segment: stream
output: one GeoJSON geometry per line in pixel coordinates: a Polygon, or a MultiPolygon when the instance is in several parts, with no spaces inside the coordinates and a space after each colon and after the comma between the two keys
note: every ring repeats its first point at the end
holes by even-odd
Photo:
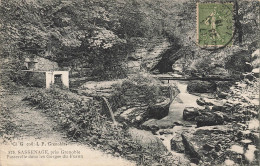
{"type": "Polygon", "coordinates": [[[170,83],[176,85],[180,91],[180,92],[173,101],[170,106],[168,116],[167,116],[162,119],[157,121],[169,121],[173,123],[181,124],[183,124],[178,126],[178,125],[168,129],[161,129],[158,131],[156,136],[161,139],[163,143],[169,151],[173,154],[181,157],[185,157],[183,153],[178,153],[174,151],[171,150],[171,144],[170,142],[174,135],[177,131],[183,131],[186,129],[182,126],[188,126],[192,128],[196,128],[196,124],[193,122],[184,121],[183,118],[183,111],[185,107],[195,107],[199,108],[202,106],[197,105],[196,100],[201,97],[195,95],[189,94],[187,91],[187,85],[188,81],[171,81],[170,83]],[[167,132],[166,134],[159,134],[164,131],[168,131],[167,132]]]}
{"type": "Polygon", "coordinates": [[[166,118],[176,122],[187,123],[187,122],[183,120],[182,115],[183,117],[183,111],[185,107],[199,107],[201,106],[197,105],[196,101],[199,97],[188,93],[187,90],[187,81],[176,81],[172,82],[175,83],[180,91],[180,92],[177,96],[173,101],[170,106],[169,110],[169,114],[166,118]]]}

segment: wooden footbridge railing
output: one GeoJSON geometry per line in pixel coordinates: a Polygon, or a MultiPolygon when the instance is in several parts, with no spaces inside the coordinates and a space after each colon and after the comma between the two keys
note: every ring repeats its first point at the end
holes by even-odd
{"type": "Polygon", "coordinates": [[[224,78],[218,77],[179,77],[163,76],[155,76],[160,80],[167,80],[169,84],[170,80],[174,80],[187,81],[194,80],[209,81],[234,81],[234,79],[230,78],[222,77],[224,78]]]}

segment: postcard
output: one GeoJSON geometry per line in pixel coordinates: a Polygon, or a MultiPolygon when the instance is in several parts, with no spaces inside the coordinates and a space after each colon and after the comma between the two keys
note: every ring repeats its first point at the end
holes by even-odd
{"type": "Polygon", "coordinates": [[[0,166],[168,166],[196,166],[223,165],[227,166],[250,165],[259,165],[259,73],[260,69],[259,58],[259,1],[254,0],[109,0],[0,0],[0,116],[0,166]]]}

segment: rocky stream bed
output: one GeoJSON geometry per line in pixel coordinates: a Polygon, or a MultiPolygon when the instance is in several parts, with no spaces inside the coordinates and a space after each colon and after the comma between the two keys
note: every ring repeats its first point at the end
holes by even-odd
{"type": "MultiPolygon", "coordinates": [[[[251,80],[247,79],[235,82],[221,81],[217,82],[203,81],[171,81],[162,85],[162,91],[168,91],[170,86],[173,100],[166,99],[152,105],[142,105],[143,102],[129,101],[128,105],[118,108],[114,113],[116,121],[131,127],[130,133],[140,141],[148,145],[153,143],[154,141],[173,155],[189,165],[258,165],[259,147],[259,123],[258,116],[259,98],[258,94],[259,90],[257,79],[251,80]]],[[[100,86],[99,91],[95,88],[94,92],[100,96],[106,96],[109,100],[109,96],[112,90],[108,83],[103,83],[108,87],[101,86],[101,84],[94,86],[96,87],[100,86]]],[[[87,91],[87,95],[91,94],[93,90],[88,89],[81,92],[84,95],[87,91]]],[[[131,95],[130,89],[127,94],[131,95]]]]}
{"type": "Polygon", "coordinates": [[[202,165],[258,165],[259,147],[259,122],[257,118],[258,116],[258,82],[253,82],[244,81],[240,82],[237,82],[231,87],[229,91],[225,92],[218,91],[215,95],[211,94],[190,94],[186,91],[187,87],[187,83],[180,82],[176,84],[181,91],[171,104],[169,114],[165,118],[158,120],[150,120],[144,123],[145,126],[151,129],[157,128],[156,136],[161,139],[164,145],[174,154],[185,154],[192,163],[202,165]]]}

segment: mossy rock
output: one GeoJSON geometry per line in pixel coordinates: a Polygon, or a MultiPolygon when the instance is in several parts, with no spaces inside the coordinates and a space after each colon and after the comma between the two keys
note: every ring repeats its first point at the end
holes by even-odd
{"type": "Polygon", "coordinates": [[[216,91],[217,87],[215,82],[203,81],[199,81],[195,80],[197,81],[191,81],[188,83],[187,90],[190,93],[212,93],[216,91]]]}

